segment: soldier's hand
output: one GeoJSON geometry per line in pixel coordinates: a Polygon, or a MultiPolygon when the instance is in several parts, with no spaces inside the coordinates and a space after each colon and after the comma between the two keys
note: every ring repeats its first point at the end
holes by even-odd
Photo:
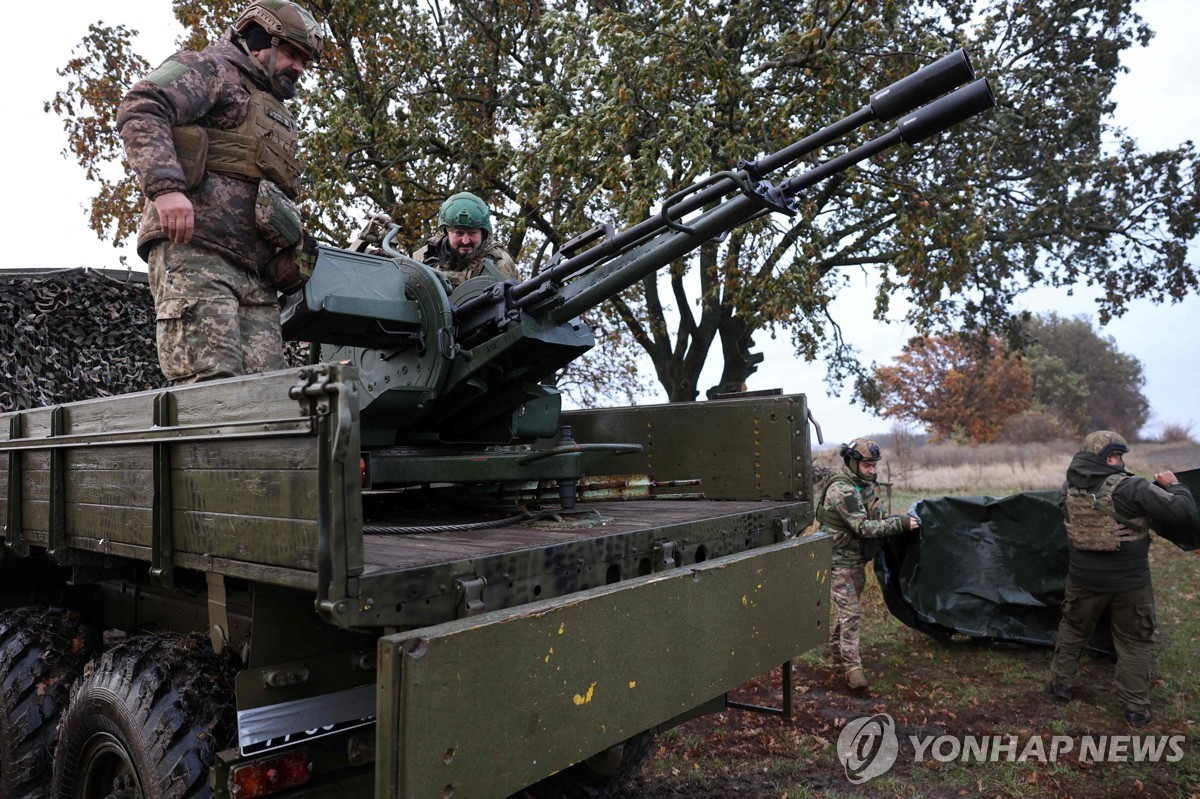
{"type": "Polygon", "coordinates": [[[1164,471],[1154,475],[1155,482],[1159,485],[1165,488],[1178,482],[1176,477],[1172,471],[1164,471]]]}
{"type": "Polygon", "coordinates": [[[163,229],[169,239],[175,243],[186,243],[191,240],[194,229],[194,211],[192,203],[188,197],[182,192],[170,192],[157,196],[154,201],[163,229]]]}
{"type": "Polygon", "coordinates": [[[920,521],[916,518],[912,516],[906,516],[908,523],[908,529],[910,532],[919,530],[921,526],[920,521]]]}

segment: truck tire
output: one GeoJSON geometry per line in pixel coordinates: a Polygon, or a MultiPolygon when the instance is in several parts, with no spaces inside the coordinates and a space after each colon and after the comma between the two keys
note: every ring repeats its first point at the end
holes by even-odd
{"type": "Polygon", "coordinates": [[[91,662],[90,673],[79,680],[72,691],[55,756],[51,796],[60,799],[200,799],[214,795],[207,779],[216,753],[230,744],[235,727],[233,680],[237,668],[233,658],[214,655],[207,638],[195,633],[134,636],[91,662]]]}
{"type": "Polygon", "coordinates": [[[0,612],[0,698],[3,704],[0,714],[0,794],[7,799],[43,799],[49,788],[52,761],[61,713],[68,706],[71,684],[78,678],[96,646],[97,638],[75,612],[59,608],[25,607],[0,612]]]}
{"type": "Polygon", "coordinates": [[[617,795],[625,784],[637,775],[652,753],[655,735],[652,730],[634,736],[615,746],[547,778],[528,788],[518,796],[530,799],[603,799],[617,795]]]}

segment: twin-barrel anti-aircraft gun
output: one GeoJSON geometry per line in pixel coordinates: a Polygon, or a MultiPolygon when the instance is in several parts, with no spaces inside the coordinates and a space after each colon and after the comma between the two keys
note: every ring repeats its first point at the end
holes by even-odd
{"type": "Polygon", "coordinates": [[[480,451],[491,445],[524,444],[560,435],[560,392],[542,382],[593,346],[593,335],[580,316],[659,269],[746,222],[772,212],[795,216],[799,194],[817,183],[899,143],[914,145],[996,105],[986,79],[975,80],[967,55],[961,49],[873,94],[862,109],[772,154],[713,175],[666,199],[659,213],[619,233],[602,224],[564,244],[536,276],[520,282],[478,277],[450,290],[447,281],[393,247],[397,226],[383,235],[375,254],[322,247],[310,282],[286,304],[282,312],[285,338],[320,343],[320,361],[346,361],[357,368],[367,477],[373,487],[392,487],[440,482],[557,480],[568,504],[575,476],[594,462],[624,449],[618,445],[578,445],[569,436],[560,446],[532,454],[515,449],[480,451]],[[892,130],[792,177],[778,176],[787,167],[871,121],[896,121],[892,130]]]}
{"type": "Polygon", "coordinates": [[[914,144],[994,105],[988,85],[974,76],[960,51],[875,94],[865,108],[776,153],[710,178],[668,199],[660,214],[617,234],[602,226],[563,246],[540,274],[523,282],[468,281],[451,291],[440,275],[394,249],[395,230],[380,237],[381,254],[322,247],[311,280],[282,310],[286,336],[319,344],[311,366],[0,413],[0,600],[0,763],[6,796],[157,796],[155,785],[216,797],[447,796],[611,796],[649,754],[654,733],[700,714],[738,707],[729,692],[783,663],[783,712],[790,707],[790,659],[827,639],[830,536],[797,534],[813,522],[811,444],[803,394],[560,413],[559,394],[541,382],[594,344],[581,315],[648,275],[760,214],[794,212],[797,195],[810,185],[901,142],[914,144]],[[775,173],[873,119],[897,122],[890,132],[788,179],[775,173]],[[163,719],[175,734],[164,747],[163,719]]]}

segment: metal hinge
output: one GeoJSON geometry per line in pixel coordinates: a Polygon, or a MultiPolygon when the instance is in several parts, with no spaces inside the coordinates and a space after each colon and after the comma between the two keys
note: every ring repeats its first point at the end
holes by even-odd
{"type": "Polygon", "coordinates": [[[655,571],[662,571],[675,568],[678,564],[676,556],[677,548],[675,541],[663,541],[654,543],[653,550],[655,557],[655,571]]]}
{"type": "Polygon", "coordinates": [[[303,368],[300,373],[300,379],[289,391],[289,397],[299,402],[302,416],[324,416],[329,414],[336,397],[338,386],[328,364],[320,364],[303,368]]]}
{"type": "Polygon", "coordinates": [[[476,576],[467,578],[454,578],[454,589],[456,600],[456,612],[458,618],[478,615],[484,613],[486,609],[482,594],[487,582],[483,577],[476,576]]]}
{"type": "Polygon", "coordinates": [[[786,518],[778,518],[774,520],[775,543],[779,543],[785,541],[793,537],[795,535],[790,530],[790,519],[786,518]]]}

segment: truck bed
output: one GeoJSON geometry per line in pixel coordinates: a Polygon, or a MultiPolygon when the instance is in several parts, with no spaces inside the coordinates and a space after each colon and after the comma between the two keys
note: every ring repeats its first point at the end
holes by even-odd
{"type": "MultiPolygon", "coordinates": [[[[586,541],[614,541],[648,529],[667,530],[678,528],[681,533],[697,537],[703,534],[694,527],[701,525],[714,531],[745,525],[744,514],[797,503],[772,502],[695,500],[643,500],[589,503],[580,508],[611,518],[612,522],[602,526],[575,528],[552,522],[526,522],[479,530],[393,534],[364,534],[365,575],[392,572],[435,565],[440,563],[493,556],[524,550],[550,549],[586,541]]],[[[447,522],[444,516],[425,518],[407,514],[402,518],[391,520],[393,524],[415,527],[447,522]]]]}
{"type": "MultiPolygon", "coordinates": [[[[711,560],[780,542],[796,534],[811,517],[811,503],[734,500],[649,500],[586,503],[585,510],[612,519],[607,525],[572,529],[562,524],[529,521],[490,529],[364,536],[364,570],[358,582],[359,605],[337,609],[348,625],[416,627],[556,597],[711,560]]],[[[407,513],[400,524],[419,526],[420,520],[407,513]]]]}

